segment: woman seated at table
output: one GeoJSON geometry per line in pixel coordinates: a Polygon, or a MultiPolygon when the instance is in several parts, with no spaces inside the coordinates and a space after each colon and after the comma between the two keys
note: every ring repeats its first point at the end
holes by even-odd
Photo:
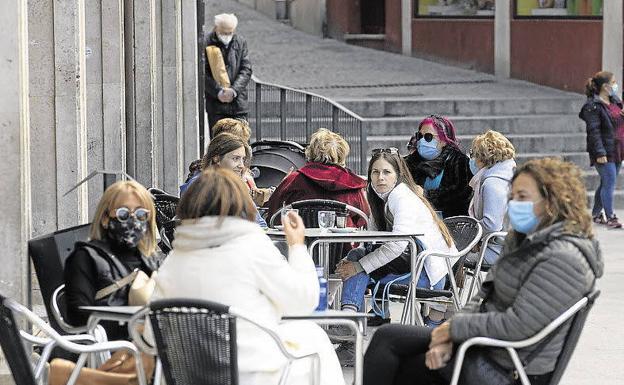
{"type": "MultiPolygon", "coordinates": [[[[445,253],[457,253],[449,231],[422,194],[422,189],[415,185],[404,162],[396,148],[373,150],[368,170],[369,184],[367,194],[372,213],[370,229],[405,234],[424,234],[418,238],[425,248],[445,253]]],[[[408,241],[385,243],[375,250],[369,251],[362,247],[352,250],[346,258],[340,262],[336,270],[344,281],[341,300],[342,310],[364,311],[364,294],[371,278],[378,280],[390,274],[403,275],[411,272],[411,253],[406,249],[408,241]]],[[[436,257],[426,257],[424,268],[418,280],[418,287],[442,290],[446,281],[447,268],[444,259],[436,257]]],[[[435,325],[441,323],[444,309],[432,309],[426,320],[427,324],[435,325]]],[[[343,343],[341,351],[350,350],[350,343],[343,343]]],[[[383,322],[389,322],[390,312],[384,311],[386,318],[383,322]]]]}
{"type": "MultiPolygon", "coordinates": [[[[343,137],[324,128],[320,128],[312,136],[305,152],[306,156],[306,164],[301,168],[290,173],[281,183],[268,201],[268,218],[281,209],[283,205],[302,200],[313,199],[328,199],[343,202],[361,210],[369,216],[369,207],[364,192],[367,182],[345,167],[350,148],[343,137]]],[[[356,214],[351,213],[347,219],[347,226],[363,227],[366,223],[366,219],[356,214]]]]}
{"type": "MultiPolygon", "coordinates": [[[[596,279],[603,274],[603,262],[592,232],[592,219],[587,208],[587,195],[578,166],[553,158],[528,161],[516,171],[512,181],[511,199],[508,206],[508,214],[512,229],[508,235],[503,253],[493,267],[479,294],[462,311],[434,330],[414,326],[388,325],[379,329],[373,337],[366,353],[364,369],[364,383],[374,385],[397,384],[448,384],[452,374],[454,347],[470,338],[483,337],[514,341],[523,340],[533,336],[592,290],[596,279]]],[[[494,348],[469,349],[463,365],[461,383],[500,384],[511,384],[510,374],[514,366],[506,350],[494,348]]],[[[571,323],[565,323],[525,366],[531,385],[548,384],[571,323]]],[[[535,349],[535,345],[517,350],[522,361],[535,349]]]]}
{"type": "MultiPolygon", "coordinates": [[[[156,247],[156,233],[155,210],[151,195],[143,186],[133,181],[119,181],[109,187],[104,193],[98,205],[91,226],[89,242],[77,242],[73,251],[66,261],[64,274],[66,287],[65,292],[69,322],[75,326],[86,325],[89,313],[79,309],[80,306],[121,306],[128,305],[128,296],[131,280],[121,287],[117,289],[115,284],[128,277],[136,268],[150,276],[158,266],[154,255],[156,247]]],[[[102,322],[109,340],[128,338],[127,328],[113,322],[102,322]]]]}
{"type": "MultiPolygon", "coordinates": [[[[284,314],[311,313],[319,302],[319,285],[314,264],[304,244],[304,228],[301,218],[292,211],[283,225],[290,251],[288,261],[283,257],[266,234],[254,221],[255,208],[247,189],[239,176],[224,168],[207,168],[189,188],[179,203],[177,215],[183,222],[177,227],[174,248],[159,271],[153,299],[181,297],[208,300],[239,308],[275,330],[282,337],[289,349],[316,352],[320,355],[320,384],[344,384],[341,368],[326,334],[317,324],[304,321],[280,323],[284,314]]],[[[241,384],[277,384],[286,361],[276,345],[264,332],[240,319],[237,323],[238,365],[241,384]]],[[[311,369],[307,364],[291,372],[289,384],[307,384],[311,369]]]]}
{"type": "Polygon", "coordinates": [[[441,116],[431,115],[419,124],[418,131],[410,141],[407,148],[413,147],[414,140],[416,144],[416,151],[407,156],[405,160],[412,176],[417,184],[424,188],[426,196],[435,210],[441,211],[444,218],[459,215],[467,215],[468,208],[472,193],[472,188],[468,185],[472,175],[469,166],[469,159],[460,149],[454,126],[450,120],[441,116]]]}
{"type": "MultiPolygon", "coordinates": [[[[489,130],[485,133],[474,138],[472,143],[470,165],[471,170],[474,175],[470,182],[474,192],[469,208],[469,215],[480,221],[484,235],[494,232],[503,231],[504,219],[507,209],[507,200],[510,188],[510,182],[517,164],[514,160],[515,150],[511,142],[504,136],[498,132],[489,130]]],[[[502,249],[502,245],[491,244],[485,252],[484,263],[490,265],[495,262],[502,249]]]]}
{"type": "MultiPolygon", "coordinates": [[[[241,138],[231,133],[223,132],[213,138],[202,160],[201,170],[205,170],[210,167],[216,167],[225,168],[231,170],[243,180],[244,178],[244,172],[246,169],[245,162],[251,155],[250,149],[246,142],[241,138]]],[[[257,209],[254,209],[254,213],[257,223],[262,227],[267,228],[266,222],[260,215],[257,209]]],[[[198,174],[188,182],[188,186],[192,185],[195,181],[199,178],[200,174],[198,174]]],[[[250,195],[252,193],[248,188],[250,195]]]]}

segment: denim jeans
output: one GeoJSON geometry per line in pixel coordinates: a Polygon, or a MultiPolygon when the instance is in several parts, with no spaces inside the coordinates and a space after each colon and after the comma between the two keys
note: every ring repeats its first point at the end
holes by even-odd
{"type": "MultiPolygon", "coordinates": [[[[365,311],[364,306],[364,296],[367,286],[371,281],[371,277],[364,272],[360,272],[343,282],[341,302],[343,305],[348,304],[356,306],[360,312],[365,311]]],[[[444,277],[433,285],[432,286],[425,270],[423,269],[418,280],[417,287],[439,290],[443,289],[446,282],[446,277],[444,277]]],[[[354,249],[349,252],[346,259],[350,261],[359,261],[365,254],[364,249],[354,249]]],[[[397,277],[400,275],[390,274],[397,277]]]]}
{"type": "Polygon", "coordinates": [[[603,208],[608,219],[613,216],[613,204],[616,181],[621,166],[621,162],[616,163],[612,162],[610,162],[603,164],[596,163],[595,167],[600,176],[600,184],[595,193],[592,214],[594,217],[600,214],[603,208]]]}

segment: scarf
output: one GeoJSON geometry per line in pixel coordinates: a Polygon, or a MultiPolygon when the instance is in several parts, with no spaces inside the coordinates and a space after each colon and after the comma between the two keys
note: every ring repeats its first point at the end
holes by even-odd
{"type": "Polygon", "coordinates": [[[482,177],[485,172],[488,169],[484,167],[479,170],[472,178],[469,183],[469,185],[473,190],[473,196],[470,202],[468,212],[469,215],[479,220],[483,218],[482,206],[481,193],[481,189],[482,177]]]}

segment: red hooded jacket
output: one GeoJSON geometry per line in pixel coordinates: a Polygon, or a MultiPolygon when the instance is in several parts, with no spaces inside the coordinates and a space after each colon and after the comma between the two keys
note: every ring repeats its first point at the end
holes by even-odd
{"type": "MultiPolygon", "coordinates": [[[[355,207],[361,210],[369,217],[370,211],[364,190],[367,186],[367,182],[349,170],[339,166],[313,162],[307,162],[303,167],[293,172],[284,179],[272,195],[268,202],[268,219],[282,207],[283,203],[288,204],[301,200],[314,199],[329,199],[339,201],[355,207]]],[[[354,214],[348,218],[347,225],[359,227],[365,225],[365,220],[354,214]]]]}

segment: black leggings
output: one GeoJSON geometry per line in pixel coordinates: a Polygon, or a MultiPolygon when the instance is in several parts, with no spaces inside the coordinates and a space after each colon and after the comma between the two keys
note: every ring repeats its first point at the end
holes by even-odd
{"type": "MultiPolygon", "coordinates": [[[[400,325],[386,325],[376,331],[369,345],[364,358],[364,385],[417,385],[421,384],[432,385],[446,385],[450,383],[453,369],[453,361],[439,370],[429,370],[425,364],[425,355],[429,348],[432,329],[427,327],[400,325]]],[[[543,375],[529,376],[532,385],[544,385],[549,383],[551,373],[543,375]]]]}

